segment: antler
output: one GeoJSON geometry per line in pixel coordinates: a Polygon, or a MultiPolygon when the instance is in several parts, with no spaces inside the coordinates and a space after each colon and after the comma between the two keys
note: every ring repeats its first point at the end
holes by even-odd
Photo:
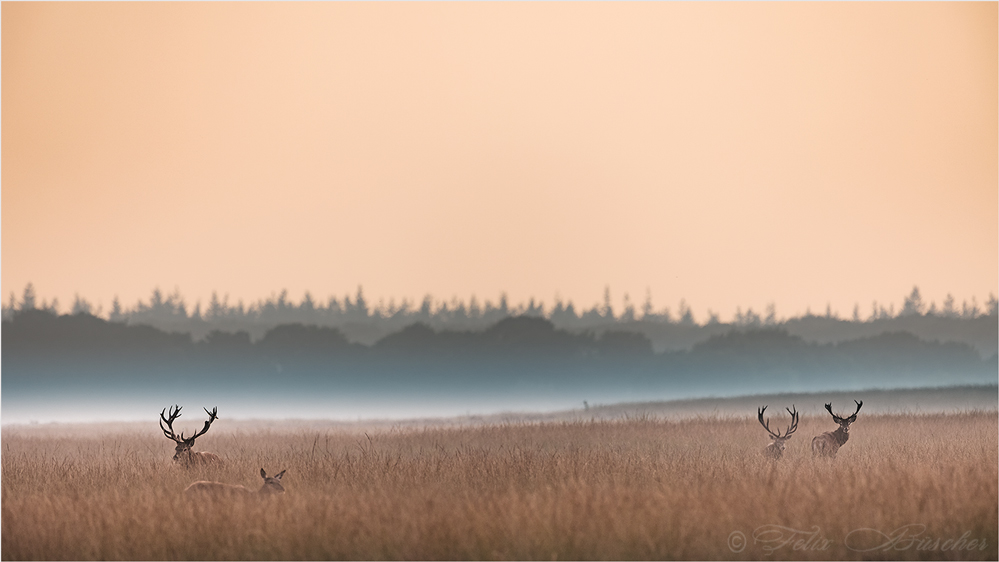
{"type": "Polygon", "coordinates": [[[765,405],[762,409],[758,409],[758,418],[761,424],[774,439],[786,439],[797,430],[799,418],[798,412],[796,410],[788,409],[787,410],[791,416],[791,423],[782,436],[779,430],[776,434],[770,430],[768,424],[769,420],[764,421],[763,415],[767,407],[765,405]]]}
{"type": "Polygon", "coordinates": [[[178,404],[170,408],[169,419],[166,418],[166,407],[161,412],[160,426],[166,437],[178,443],[185,441],[182,436],[178,437],[174,432],[172,428],[172,424],[180,415],[181,408],[178,404]],[[166,423],[166,427],[163,426],[164,422],[166,423]]]}
{"type": "Polygon", "coordinates": [[[170,408],[169,418],[166,417],[166,407],[161,412],[160,426],[166,437],[178,443],[186,442],[193,443],[196,438],[206,433],[211,425],[217,418],[217,406],[210,413],[205,407],[205,410],[209,417],[201,431],[197,432],[190,438],[185,438],[182,432],[179,436],[173,431],[172,424],[179,417],[182,407],[176,405],[170,408]],[[165,421],[166,427],[163,426],[165,421]]]}
{"type": "Polygon", "coordinates": [[[217,418],[217,406],[210,412],[205,408],[204,408],[209,417],[204,426],[202,430],[196,433],[190,438],[186,440],[192,442],[198,437],[205,434],[209,430],[210,426],[217,418]]]}
{"type": "Polygon", "coordinates": [[[836,422],[838,423],[847,419],[851,421],[855,421],[857,413],[859,412],[863,404],[862,400],[858,402],[855,400],[857,407],[856,411],[848,418],[840,417],[834,414],[831,408],[831,403],[825,405],[825,407],[833,417],[836,422]]]}
{"type": "Polygon", "coordinates": [[[831,403],[826,403],[825,407],[829,412],[832,416],[835,422],[837,422],[837,423],[843,419],[838,416],[833,412],[831,407],[831,403]]]}
{"type": "Polygon", "coordinates": [[[768,422],[769,420],[764,421],[763,415],[765,411],[768,406],[764,406],[762,409],[758,409],[758,419],[762,426],[763,425],[767,432],[775,439],[781,438],[780,432],[776,433],[776,434],[769,429],[768,422]]]}
{"type": "Polygon", "coordinates": [[[857,403],[857,408],[855,412],[851,415],[849,419],[852,421],[855,421],[857,413],[859,413],[860,410],[863,404],[862,400],[858,402],[858,401],[855,400],[856,405],[857,403]]]}
{"type": "MultiPolygon", "coordinates": [[[[796,431],[797,429],[799,418],[798,413],[795,408],[792,412],[792,409],[787,409],[787,410],[791,415],[791,424],[787,430],[784,436],[786,438],[796,431]]],[[[793,409],[794,407],[792,404],[793,409]]]]}

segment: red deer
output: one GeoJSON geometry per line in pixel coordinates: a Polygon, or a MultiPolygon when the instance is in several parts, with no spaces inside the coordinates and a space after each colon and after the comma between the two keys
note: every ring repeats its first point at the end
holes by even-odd
{"type": "Polygon", "coordinates": [[[786,409],[791,415],[791,423],[784,434],[782,436],[779,430],[775,433],[770,430],[768,424],[769,420],[764,421],[763,415],[767,407],[765,405],[762,409],[758,409],[758,419],[772,438],[773,442],[764,449],[764,454],[769,458],[776,460],[781,458],[786,447],[786,442],[797,429],[799,418],[798,414],[796,410],[786,409]]]}
{"type": "Polygon", "coordinates": [[[851,416],[844,418],[838,416],[832,412],[831,403],[825,404],[825,407],[833,417],[833,421],[839,424],[839,428],[831,432],[827,432],[815,437],[812,441],[812,448],[813,456],[821,456],[831,458],[835,458],[838,451],[849,439],[849,429],[851,424],[856,421],[857,416],[864,402],[855,400],[857,407],[856,411],[851,416]]]}
{"type": "Polygon", "coordinates": [[[160,426],[166,437],[174,441],[176,445],[173,461],[178,464],[185,467],[191,467],[205,465],[222,465],[222,461],[217,455],[207,452],[197,452],[191,451],[196,439],[206,433],[211,425],[217,418],[217,407],[210,412],[204,408],[209,417],[201,431],[197,432],[189,438],[185,438],[182,432],[178,437],[172,428],[172,424],[180,415],[181,407],[175,406],[170,409],[169,418],[167,418],[165,408],[161,413],[160,426]]]}
{"type": "Polygon", "coordinates": [[[241,485],[231,485],[218,482],[204,481],[194,482],[185,489],[185,494],[189,496],[233,497],[269,496],[286,492],[280,481],[287,470],[283,470],[271,478],[267,476],[265,470],[261,467],[260,474],[264,481],[263,486],[255,492],[241,485]]]}

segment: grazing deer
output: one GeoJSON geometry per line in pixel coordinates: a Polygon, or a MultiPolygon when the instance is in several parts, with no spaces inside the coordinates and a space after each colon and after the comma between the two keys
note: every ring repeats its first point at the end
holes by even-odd
{"type": "Polygon", "coordinates": [[[778,429],[777,434],[770,430],[768,424],[769,420],[764,421],[763,415],[767,407],[765,405],[762,409],[758,409],[758,419],[761,424],[771,436],[773,442],[764,449],[764,453],[769,459],[778,460],[781,458],[786,447],[786,442],[797,429],[799,418],[797,410],[787,409],[791,416],[791,423],[783,436],[778,429]]]}
{"type": "Polygon", "coordinates": [[[261,467],[260,474],[264,481],[263,486],[255,492],[241,485],[233,485],[209,481],[199,481],[193,483],[185,489],[185,494],[189,496],[232,497],[269,496],[286,492],[280,481],[287,470],[283,470],[271,478],[267,476],[265,470],[261,467]]]}
{"type": "Polygon", "coordinates": [[[197,432],[189,438],[185,438],[182,432],[178,437],[172,427],[172,423],[180,416],[181,406],[175,406],[170,409],[169,418],[166,417],[166,408],[161,413],[160,426],[166,437],[174,441],[176,445],[173,461],[181,466],[190,467],[204,465],[221,465],[222,461],[217,455],[207,452],[197,452],[191,451],[196,439],[206,433],[211,425],[217,418],[217,407],[210,412],[204,408],[209,417],[201,431],[197,432]]]}
{"type": "Polygon", "coordinates": [[[820,456],[834,458],[839,449],[846,443],[849,438],[849,429],[851,424],[856,421],[857,414],[863,405],[863,401],[855,401],[857,407],[856,411],[850,416],[845,418],[840,417],[833,413],[830,403],[825,404],[825,407],[833,417],[833,421],[839,424],[839,428],[831,432],[827,432],[815,437],[812,441],[812,448],[813,456],[820,456]]]}

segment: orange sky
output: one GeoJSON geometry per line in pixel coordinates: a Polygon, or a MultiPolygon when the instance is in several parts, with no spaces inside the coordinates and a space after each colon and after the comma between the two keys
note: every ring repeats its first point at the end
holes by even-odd
{"type": "Polygon", "coordinates": [[[760,311],[774,301],[781,317],[831,308],[847,317],[857,302],[866,318],[872,300],[896,303],[917,284],[929,300],[984,298],[998,289],[999,51],[997,3],[4,3],[2,8],[2,295],[33,283],[42,298],[58,297],[65,311],[76,293],[107,307],[116,293],[129,306],[158,286],[204,304],[213,290],[252,302],[286,288],[296,302],[306,289],[321,300],[364,289],[369,300],[434,297],[538,299],[551,303],[556,294],[588,308],[609,284],[618,307],[624,292],[640,304],[648,287],[658,308],[686,298],[700,321],[709,307],[728,320],[739,306],[760,311]]]}

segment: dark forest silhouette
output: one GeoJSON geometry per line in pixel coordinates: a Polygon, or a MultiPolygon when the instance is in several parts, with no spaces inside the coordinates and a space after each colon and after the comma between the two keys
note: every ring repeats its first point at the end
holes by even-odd
{"type": "MultiPolygon", "coordinates": [[[[371,306],[360,287],[355,294],[318,302],[307,292],[298,304],[291,301],[285,291],[252,304],[232,303],[214,293],[206,308],[197,303],[191,310],[178,291],[168,294],[154,288],[148,302],[141,301],[126,309],[116,298],[106,313],[78,295],[70,308],[70,315],[89,314],[132,326],[146,325],[168,332],[188,333],[196,341],[244,332],[255,342],[277,326],[295,324],[337,329],[347,341],[371,345],[418,322],[435,330],[464,331],[484,331],[506,318],[524,316],[548,319],[557,328],[574,333],[630,332],[645,335],[656,352],[685,350],[731,330],[780,329],[813,343],[834,343],[892,332],[909,332],[924,340],[952,341],[972,345],[984,358],[995,354],[999,345],[997,323],[999,304],[992,294],[982,308],[974,298],[959,305],[950,294],[941,305],[924,302],[917,286],[905,296],[899,308],[874,302],[864,314],[858,304],[847,319],[827,308],[821,315],[808,312],[796,318],[779,318],[774,303],[761,312],[738,309],[732,322],[723,324],[714,312],[700,323],[682,298],[675,311],[667,307],[656,309],[648,292],[642,305],[637,309],[626,294],[620,312],[614,308],[609,287],[605,289],[603,302],[585,310],[558,298],[551,307],[534,300],[512,306],[502,294],[495,304],[488,300],[480,303],[474,295],[468,303],[458,299],[435,301],[429,294],[418,304],[392,300],[371,306]]],[[[19,300],[13,292],[2,310],[4,320],[11,320],[15,314],[38,309],[58,314],[59,302],[40,300],[29,283],[19,300]]]]}
{"type": "Polygon", "coordinates": [[[481,331],[437,329],[418,321],[369,345],[353,343],[337,328],[296,323],[276,326],[256,340],[247,332],[212,331],[198,341],[190,333],[168,332],[148,326],[113,322],[84,313],[60,315],[38,308],[16,312],[3,322],[3,392],[60,387],[117,387],[155,381],[181,385],[257,386],[262,389],[277,375],[283,383],[318,392],[367,391],[416,389],[445,391],[459,389],[492,392],[525,386],[646,389],[653,391],[739,388],[744,392],[778,391],[786,388],[903,387],[993,383],[997,372],[997,355],[983,359],[971,345],[958,342],[927,341],[907,332],[893,331],[832,343],[809,342],[781,327],[730,328],[684,350],[655,353],[649,337],[617,326],[600,332],[560,330],[550,319],[524,315],[504,318],[481,331]]]}

